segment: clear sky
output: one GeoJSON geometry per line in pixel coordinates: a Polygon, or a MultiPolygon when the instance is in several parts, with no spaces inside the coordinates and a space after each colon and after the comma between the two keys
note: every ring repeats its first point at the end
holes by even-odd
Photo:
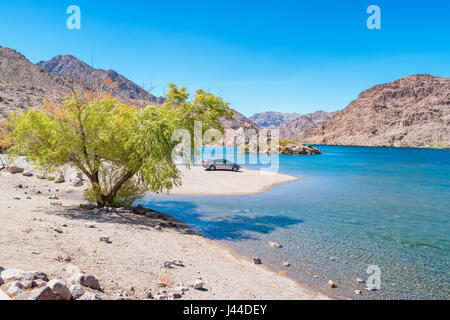
{"type": "Polygon", "coordinates": [[[444,0],[415,1],[411,0],[341,0],[329,1],[207,0],[135,1],[71,0],[46,1],[2,0],[0,4],[0,45],[10,47],[22,53],[33,62],[50,59],[58,54],[71,54],[98,68],[113,69],[140,85],[152,85],[154,95],[163,95],[166,83],[173,82],[193,89],[202,88],[220,95],[234,108],[248,116],[257,112],[272,111],[305,113],[319,110],[332,111],[343,108],[362,91],[374,85],[417,73],[424,73],[450,77],[450,1],[444,0]],[[66,26],[66,7],[75,4],[81,8],[81,30],[69,30],[66,26]],[[367,6],[377,4],[381,9],[381,30],[369,30],[366,26],[367,6]]]}

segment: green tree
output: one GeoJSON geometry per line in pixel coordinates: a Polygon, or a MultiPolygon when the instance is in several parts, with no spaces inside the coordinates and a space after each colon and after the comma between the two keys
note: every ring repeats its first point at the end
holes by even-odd
{"type": "Polygon", "coordinates": [[[167,191],[181,183],[180,174],[171,157],[172,151],[178,141],[172,141],[172,132],[176,129],[184,128],[192,131],[191,125],[196,121],[202,121],[204,126],[217,127],[220,118],[229,114],[228,104],[212,94],[199,90],[191,101],[185,87],[180,89],[171,84],[164,105],[151,105],[141,108],[119,103],[109,95],[81,97],[75,93],[62,106],[48,105],[40,111],[29,110],[20,115],[14,115],[11,120],[13,145],[9,150],[10,157],[14,158],[23,155],[40,170],[47,173],[56,172],[66,165],[76,168],[85,174],[91,183],[91,188],[85,193],[88,200],[97,202],[99,207],[110,206],[129,205],[145,192],[150,191],[158,193],[167,191]]]}

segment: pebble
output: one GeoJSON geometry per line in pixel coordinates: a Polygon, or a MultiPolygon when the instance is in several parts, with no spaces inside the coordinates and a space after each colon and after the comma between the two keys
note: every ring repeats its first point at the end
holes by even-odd
{"type": "Polygon", "coordinates": [[[269,242],[269,245],[276,248],[280,248],[282,246],[278,243],[274,242],[269,242]]]}
{"type": "Polygon", "coordinates": [[[197,280],[194,283],[193,288],[197,290],[199,290],[203,289],[204,284],[203,280],[199,279],[195,279],[197,280]]]}
{"type": "Polygon", "coordinates": [[[253,257],[253,260],[254,264],[259,264],[257,265],[262,264],[262,260],[261,259],[257,257],[253,257]]]}
{"type": "Polygon", "coordinates": [[[290,265],[290,263],[288,262],[284,262],[283,265],[285,267],[289,267],[290,265]]]}
{"type": "Polygon", "coordinates": [[[332,288],[336,288],[336,283],[334,281],[330,280],[328,282],[328,287],[332,288]]]}
{"type": "Polygon", "coordinates": [[[56,232],[61,233],[63,233],[63,231],[60,227],[56,226],[53,226],[50,228],[56,232]]]}
{"type": "Polygon", "coordinates": [[[102,236],[98,239],[103,242],[110,243],[111,243],[110,238],[109,240],[109,236],[105,235],[102,236]]]}
{"type": "Polygon", "coordinates": [[[359,295],[363,294],[362,293],[362,291],[360,290],[354,290],[354,294],[359,295]]]}
{"type": "Polygon", "coordinates": [[[365,281],[360,278],[357,278],[356,281],[358,283],[364,283],[365,281]]]}

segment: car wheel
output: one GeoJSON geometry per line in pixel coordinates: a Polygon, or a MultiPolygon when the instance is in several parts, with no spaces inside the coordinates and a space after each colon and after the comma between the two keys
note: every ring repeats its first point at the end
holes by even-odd
{"type": "Polygon", "coordinates": [[[235,166],[231,169],[235,172],[237,172],[239,170],[238,167],[235,166]]]}
{"type": "Polygon", "coordinates": [[[213,164],[210,168],[210,171],[215,171],[216,169],[216,168],[213,164]]]}

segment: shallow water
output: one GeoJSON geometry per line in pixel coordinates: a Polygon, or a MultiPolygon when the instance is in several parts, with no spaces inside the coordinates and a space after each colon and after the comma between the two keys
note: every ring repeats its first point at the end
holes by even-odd
{"type": "Polygon", "coordinates": [[[334,279],[339,287],[333,291],[340,297],[386,299],[450,299],[449,289],[450,150],[431,150],[320,146],[324,154],[319,156],[280,156],[280,173],[301,177],[299,181],[277,186],[264,194],[226,197],[178,196],[149,197],[143,202],[148,206],[170,214],[187,223],[210,238],[226,244],[244,255],[261,257],[264,263],[289,275],[325,290],[328,279],[334,279]],[[373,292],[364,291],[364,285],[356,284],[356,278],[368,279],[366,271],[371,264],[381,268],[381,289],[373,292]],[[281,248],[272,248],[267,245],[268,240],[283,244],[281,248]],[[364,293],[360,297],[353,294],[354,289],[361,289],[364,293]],[[285,269],[281,266],[283,261],[290,261],[291,267],[285,269]]]}

